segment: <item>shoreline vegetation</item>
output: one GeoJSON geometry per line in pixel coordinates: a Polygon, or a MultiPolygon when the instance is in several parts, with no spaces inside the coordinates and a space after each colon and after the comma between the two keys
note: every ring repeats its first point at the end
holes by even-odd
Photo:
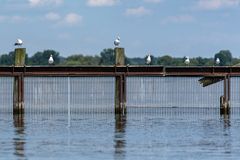
{"type": "MultiPolygon", "coordinates": [[[[95,55],[91,56],[92,55],[77,54],[71,55],[67,57],[62,57],[59,52],[52,50],[45,50],[42,52],[36,52],[34,55],[30,57],[26,53],[26,65],[48,65],[48,60],[51,54],[52,56],[53,54],[54,64],[57,65],[110,65],[114,65],[115,61],[114,55],[114,51],[111,47],[107,49],[103,49],[99,55],[95,55]]],[[[220,64],[217,66],[225,66],[240,65],[240,59],[234,58],[229,50],[221,50],[213,56],[213,58],[196,57],[190,58],[190,62],[189,66],[211,66],[216,65],[215,61],[218,57],[220,60],[220,64]]],[[[186,65],[184,62],[187,57],[173,57],[169,55],[164,55],[157,57],[151,55],[152,60],[151,65],[174,66],[182,66],[186,65]]],[[[14,64],[14,51],[12,51],[7,54],[0,54],[0,65],[10,65],[14,64]]],[[[131,65],[145,65],[146,57],[138,57],[132,58],[126,57],[125,63],[131,65]]]]}

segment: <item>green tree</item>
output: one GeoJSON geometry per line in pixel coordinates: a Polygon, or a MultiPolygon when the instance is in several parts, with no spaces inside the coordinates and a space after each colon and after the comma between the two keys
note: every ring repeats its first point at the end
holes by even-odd
{"type": "Polygon", "coordinates": [[[100,54],[101,58],[100,56],[100,63],[98,64],[103,65],[114,65],[115,63],[115,61],[114,50],[110,48],[106,49],[104,49],[100,54]]]}
{"type": "Polygon", "coordinates": [[[214,59],[216,60],[218,57],[220,60],[220,64],[218,65],[222,66],[225,66],[233,64],[232,63],[232,55],[230,51],[228,50],[221,50],[221,51],[215,54],[214,59]]]}
{"type": "Polygon", "coordinates": [[[165,55],[161,57],[158,57],[157,62],[158,65],[169,66],[173,65],[173,58],[172,57],[168,55],[165,55]]]}
{"type": "Polygon", "coordinates": [[[9,54],[2,54],[0,58],[0,64],[3,65],[13,65],[14,63],[14,52],[9,52],[9,54]]]}
{"type": "Polygon", "coordinates": [[[208,58],[196,57],[198,58],[193,58],[189,60],[191,61],[190,65],[195,66],[210,66],[214,65],[214,61],[213,58],[208,58]]]}
{"type": "Polygon", "coordinates": [[[77,55],[74,55],[67,57],[64,63],[62,64],[67,65],[98,65],[100,61],[100,57],[98,56],[85,56],[81,54],[77,55]]]}
{"type": "Polygon", "coordinates": [[[232,65],[234,65],[239,66],[240,64],[240,59],[236,58],[233,58],[232,61],[232,65]]]}
{"type": "MultiPolygon", "coordinates": [[[[0,57],[0,64],[3,65],[14,65],[15,61],[14,63],[15,57],[15,53],[16,52],[12,51],[10,52],[8,53],[10,54],[2,54],[0,57]]],[[[26,54],[25,57],[25,64],[29,63],[28,62],[28,54],[26,54]]]]}
{"type": "Polygon", "coordinates": [[[208,59],[203,58],[201,57],[197,57],[196,60],[197,61],[196,65],[198,66],[202,66],[206,65],[206,64],[208,60],[208,59]]]}
{"type": "Polygon", "coordinates": [[[127,60],[126,64],[135,65],[144,65],[145,63],[145,59],[143,58],[138,57],[134,58],[128,58],[128,62],[127,60]]]}

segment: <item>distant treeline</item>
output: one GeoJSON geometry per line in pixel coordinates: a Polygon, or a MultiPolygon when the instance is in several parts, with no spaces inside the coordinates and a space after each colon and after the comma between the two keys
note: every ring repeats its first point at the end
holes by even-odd
{"type": "MultiPolygon", "coordinates": [[[[55,65],[114,65],[115,61],[114,54],[114,50],[110,48],[109,49],[105,49],[98,55],[91,56],[87,55],[80,54],[72,55],[68,57],[64,57],[60,56],[60,53],[53,50],[46,50],[42,52],[36,52],[33,56],[29,57],[27,53],[26,58],[26,65],[48,65],[48,60],[51,54],[53,56],[55,65]]],[[[215,61],[218,57],[220,60],[220,66],[238,65],[240,63],[240,59],[234,58],[229,50],[222,50],[217,53],[211,58],[206,58],[200,57],[190,58],[190,66],[210,66],[215,65],[215,61]]],[[[185,66],[184,62],[186,57],[171,57],[170,55],[166,55],[158,57],[151,55],[152,60],[151,65],[174,66],[185,66]]],[[[0,65],[14,65],[14,57],[15,55],[13,51],[6,54],[0,54],[0,65]]],[[[144,65],[146,57],[140,57],[132,58],[126,57],[126,64],[133,65],[144,65]]]]}

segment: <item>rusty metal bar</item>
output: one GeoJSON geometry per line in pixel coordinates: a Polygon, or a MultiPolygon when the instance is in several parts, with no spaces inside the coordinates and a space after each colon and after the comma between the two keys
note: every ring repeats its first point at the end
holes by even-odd
{"type": "Polygon", "coordinates": [[[16,67],[12,66],[6,67],[8,66],[0,67],[0,76],[15,76],[23,74],[25,76],[110,76],[126,74],[128,76],[145,76],[143,75],[150,76],[224,76],[228,75],[233,76],[240,76],[240,67],[231,66],[231,67],[227,66],[221,67],[217,66],[205,67],[174,67],[152,66],[30,66],[16,67]]]}

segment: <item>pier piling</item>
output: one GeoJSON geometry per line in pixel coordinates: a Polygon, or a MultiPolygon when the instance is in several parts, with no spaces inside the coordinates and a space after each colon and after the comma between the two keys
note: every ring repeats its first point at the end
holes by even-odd
{"type": "Polygon", "coordinates": [[[125,64],[125,53],[124,48],[120,48],[116,47],[114,50],[115,56],[115,65],[118,66],[124,66],[125,64]]]}
{"type": "Polygon", "coordinates": [[[226,115],[230,114],[230,97],[231,89],[230,76],[228,75],[229,76],[225,76],[224,79],[224,95],[220,97],[220,114],[222,115],[226,115]]]}
{"type": "Polygon", "coordinates": [[[24,66],[25,64],[26,49],[27,48],[16,48],[15,51],[15,66],[20,67],[24,66]]]}
{"type": "MultiPolygon", "coordinates": [[[[126,112],[126,77],[124,73],[123,74],[119,74],[115,76],[115,114],[123,114],[123,116],[126,112]]],[[[116,48],[114,49],[115,55],[115,63],[116,67],[120,67],[125,65],[125,57],[124,48],[116,48]]]]}
{"type": "MultiPolygon", "coordinates": [[[[23,74],[19,74],[14,76],[13,93],[13,114],[23,114],[24,112],[24,76],[23,74]]],[[[26,49],[24,48],[16,48],[15,51],[15,67],[23,67],[25,65],[25,61],[26,49]]]]}

